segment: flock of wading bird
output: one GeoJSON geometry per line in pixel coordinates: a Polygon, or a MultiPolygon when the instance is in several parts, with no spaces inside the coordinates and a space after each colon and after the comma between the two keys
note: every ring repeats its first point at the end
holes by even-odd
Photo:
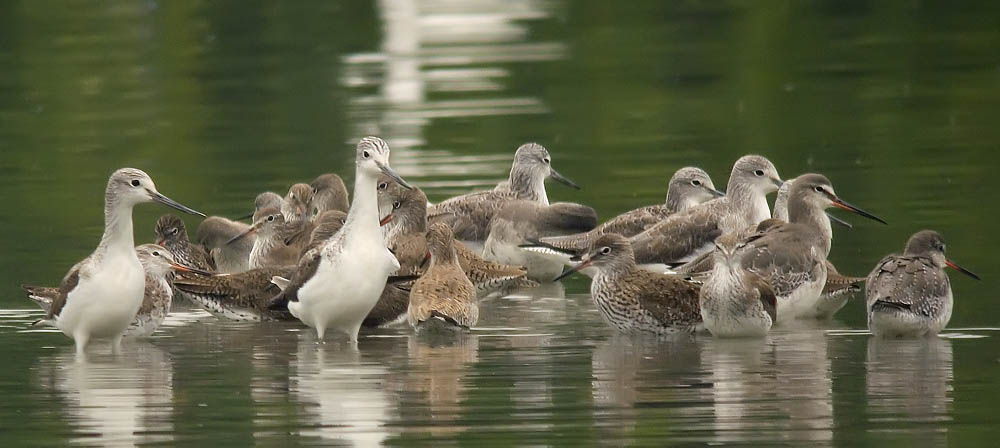
{"type": "Polygon", "coordinates": [[[911,236],[903,253],[884,257],[866,278],[843,276],[827,261],[832,239],[831,221],[851,226],[824,211],[834,206],[885,224],[881,219],[841,199],[826,176],[808,173],[783,182],[770,160],[749,154],[735,161],[725,193],[716,190],[708,174],[697,168],[680,168],[670,180],[665,203],[632,210],[599,224],[593,208],[573,203],[549,203],[544,184],[548,177],[574,188],[580,188],[554,170],[548,150],[533,142],[518,147],[508,179],[487,191],[466,194],[434,204],[390,168],[388,144],[378,137],[365,137],[357,144],[354,200],[349,202],[347,189],[338,174],[324,174],[309,184],[294,184],[284,197],[268,191],[257,196],[251,225],[220,217],[206,217],[197,230],[197,244],[190,242],[182,219],[164,214],[155,225],[156,244],[133,245],[132,207],[139,203],[155,201],[193,215],[206,216],[160,194],[148,174],[128,167],[112,173],[105,192],[105,231],[95,252],[71,268],[58,288],[23,286],[29,297],[45,309],[45,317],[37,322],[51,324],[73,339],[80,355],[92,339],[110,339],[115,353],[124,335],[150,335],[164,319],[176,292],[221,318],[254,321],[296,319],[315,329],[321,342],[328,328],[344,332],[355,345],[360,328],[387,325],[404,320],[415,328],[460,329],[475,326],[479,317],[477,297],[558,280],[577,271],[593,277],[590,294],[607,324],[623,332],[684,333],[705,329],[716,337],[760,337],[776,324],[796,319],[828,318],[844,306],[852,292],[865,285],[868,325],[874,335],[892,337],[934,335],[948,324],[954,302],[945,266],[979,277],[945,258],[945,243],[937,232],[925,230],[911,236]],[[776,190],[773,218],[765,196],[776,190]]]}

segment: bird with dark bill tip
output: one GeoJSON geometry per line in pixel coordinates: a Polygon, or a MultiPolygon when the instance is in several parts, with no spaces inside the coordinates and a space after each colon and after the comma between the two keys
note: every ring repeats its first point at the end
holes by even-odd
{"type": "Polygon", "coordinates": [[[603,319],[612,327],[622,332],[640,332],[664,335],[696,331],[702,327],[702,318],[700,313],[698,285],[676,275],[654,273],[640,268],[636,264],[631,246],[626,238],[616,234],[604,234],[597,239],[587,253],[581,257],[580,263],[554,280],[558,280],[577,270],[592,266],[597,270],[590,287],[591,294],[603,319]]]}
{"type": "Polygon", "coordinates": [[[432,322],[440,323],[457,328],[470,328],[478,322],[479,314],[475,288],[458,263],[453,233],[445,223],[436,223],[431,226],[427,233],[427,247],[431,255],[430,266],[427,270],[414,284],[411,291],[407,316],[407,320],[411,327],[418,329],[432,322]]]}
{"type": "Polygon", "coordinates": [[[553,169],[551,157],[547,149],[536,143],[527,143],[517,148],[508,180],[499,183],[493,190],[471,193],[451,198],[429,207],[428,212],[428,221],[432,223],[440,221],[448,223],[455,233],[457,239],[464,241],[483,242],[488,234],[488,227],[493,216],[508,202],[515,200],[533,201],[545,205],[549,204],[544,181],[549,177],[572,188],[579,189],[577,185],[553,169]]]}
{"type": "Polygon", "coordinates": [[[184,221],[174,214],[164,214],[157,220],[154,231],[156,244],[168,249],[173,256],[180,264],[196,268],[205,271],[215,271],[214,261],[202,246],[192,244],[189,240],[184,221]]]}
{"type": "Polygon", "coordinates": [[[119,352],[121,339],[142,304],[145,281],[144,270],[134,249],[132,210],[135,205],[146,202],[157,202],[184,212],[201,216],[206,216],[159,193],[150,177],[143,171],[132,168],[122,168],[111,174],[106,188],[104,209],[105,223],[104,233],[99,244],[93,253],[75,265],[63,279],[51,307],[42,321],[53,324],[61,331],[75,341],[77,355],[83,357],[88,343],[95,339],[110,339],[113,353],[119,352]]]}
{"type": "MultiPolygon", "coordinates": [[[[135,250],[144,270],[145,282],[144,294],[142,303],[136,315],[125,332],[125,337],[146,337],[155,332],[168,314],[172,302],[173,292],[169,283],[174,271],[191,272],[207,275],[209,273],[178,264],[169,250],[154,244],[147,244],[138,246],[135,250]]],[[[29,298],[37,303],[47,313],[60,293],[59,288],[30,286],[22,286],[29,298]]]]}
{"type": "Polygon", "coordinates": [[[243,238],[238,241],[227,244],[236,236],[246,232],[250,226],[244,223],[217,216],[210,216],[202,221],[199,225],[196,234],[197,241],[207,250],[218,272],[223,273],[234,273],[247,271],[249,267],[249,255],[256,237],[252,235],[243,238]]]}
{"type": "Polygon", "coordinates": [[[943,271],[947,266],[979,281],[979,276],[946,258],[946,246],[941,234],[931,230],[924,230],[914,234],[908,241],[903,254],[892,254],[882,259],[868,276],[866,287],[868,327],[874,336],[890,338],[933,336],[943,330],[949,322],[953,309],[953,296],[949,276],[943,271]]]}
{"type": "Polygon", "coordinates": [[[761,337],[766,335],[776,320],[776,299],[774,291],[766,281],[759,276],[743,268],[741,261],[742,252],[747,246],[736,233],[721,235],[716,241],[716,249],[712,252],[714,265],[708,277],[700,288],[700,303],[701,315],[707,330],[715,337],[761,337]]]}
{"type": "MultiPolygon", "coordinates": [[[[411,188],[389,165],[389,145],[379,137],[365,137],[358,144],[356,150],[355,184],[352,203],[344,227],[321,247],[319,261],[311,272],[302,275],[305,279],[295,296],[288,298],[288,310],[306,325],[316,329],[318,338],[322,341],[328,328],[346,333],[351,344],[356,346],[361,325],[378,300],[391,273],[400,267],[394,255],[386,248],[380,228],[376,191],[377,175],[385,174],[404,187],[411,188]]],[[[300,260],[299,269],[304,269],[300,260]]]]}
{"type": "Polygon", "coordinates": [[[741,231],[771,217],[766,195],[777,190],[782,182],[775,167],[767,158],[757,155],[746,155],[735,162],[729,179],[725,196],[704,203],[675,214],[630,238],[637,263],[674,265],[690,261],[713,249],[715,239],[722,234],[741,231]]]}
{"type": "Polygon", "coordinates": [[[349,206],[349,195],[346,187],[341,177],[334,173],[327,173],[319,176],[309,184],[313,188],[313,192],[310,206],[313,217],[317,217],[327,210],[335,210],[347,213],[349,206]]]}
{"type": "Polygon", "coordinates": [[[818,303],[826,283],[827,273],[826,257],[830,248],[829,230],[830,222],[824,210],[830,207],[844,208],[864,217],[884,223],[881,219],[842,200],[835,192],[829,179],[819,174],[805,174],[794,180],[788,200],[789,222],[785,223],[777,220],[766,221],[759,226],[760,231],[743,240],[747,246],[740,261],[745,268],[763,277],[774,290],[777,300],[777,323],[799,318],[815,318],[818,314],[818,303]]]}

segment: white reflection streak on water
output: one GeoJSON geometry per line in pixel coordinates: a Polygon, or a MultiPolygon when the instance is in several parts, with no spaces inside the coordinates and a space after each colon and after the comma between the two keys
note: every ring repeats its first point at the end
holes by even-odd
{"type": "Polygon", "coordinates": [[[74,443],[95,444],[106,446],[134,446],[141,443],[166,442],[172,440],[173,425],[171,420],[173,412],[172,363],[167,353],[147,342],[133,341],[124,346],[122,354],[117,357],[91,355],[88,361],[78,361],[71,347],[41,359],[37,366],[37,380],[43,388],[50,386],[66,403],[67,423],[82,435],[74,439],[74,443]]]}
{"type": "Polygon", "coordinates": [[[750,440],[778,440],[824,442],[822,446],[828,445],[833,436],[833,418],[832,385],[825,332],[810,328],[795,328],[772,333],[769,340],[761,339],[738,340],[710,339],[705,342],[703,359],[713,385],[710,389],[714,405],[716,441],[721,442],[744,442],[750,440]]]}
{"type": "Polygon", "coordinates": [[[390,434],[384,425],[390,417],[393,402],[386,391],[387,369],[380,365],[362,362],[360,353],[341,344],[317,344],[310,333],[300,335],[297,355],[292,363],[290,387],[295,402],[316,404],[305,409],[305,419],[315,421],[314,425],[305,425],[300,434],[308,436],[317,436],[323,439],[349,442],[353,447],[378,447],[390,434]]]}
{"type": "MultiPolygon", "coordinates": [[[[521,21],[542,19],[550,15],[547,2],[536,0],[428,0],[379,0],[376,5],[383,23],[383,39],[379,53],[345,55],[345,72],[340,83],[358,89],[350,111],[354,128],[353,141],[364,135],[377,134],[385,136],[394,150],[393,159],[402,175],[420,177],[440,173],[439,162],[422,158],[408,149],[425,143],[423,129],[435,118],[499,115],[540,114],[549,111],[539,99],[532,97],[503,97],[504,81],[511,74],[499,64],[553,60],[564,57],[565,49],[562,43],[529,42],[527,26],[521,21]],[[429,101],[426,96],[435,92],[447,94],[461,92],[460,97],[429,101]],[[378,86],[375,96],[366,95],[361,88],[378,86]]],[[[492,164],[479,159],[466,164],[449,160],[448,174],[465,177],[478,176],[480,187],[494,182],[508,170],[510,155],[492,164]]]]}
{"type": "Polygon", "coordinates": [[[889,340],[872,337],[868,340],[866,371],[866,394],[870,419],[873,427],[893,427],[898,429],[885,429],[873,431],[891,432],[897,437],[902,437],[925,446],[927,441],[936,446],[944,446],[947,441],[947,429],[939,423],[951,421],[950,410],[953,375],[952,344],[950,340],[936,337],[910,340],[889,340]],[[918,424],[899,428],[901,422],[918,424]]]}

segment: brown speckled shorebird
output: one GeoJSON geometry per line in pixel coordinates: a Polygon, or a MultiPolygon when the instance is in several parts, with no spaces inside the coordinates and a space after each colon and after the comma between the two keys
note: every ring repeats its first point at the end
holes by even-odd
{"type": "MultiPolygon", "coordinates": [[[[385,177],[381,177],[378,184],[378,193],[380,208],[385,213],[391,213],[391,219],[384,227],[387,247],[395,253],[401,267],[394,275],[419,275],[426,271],[429,262],[426,239],[426,196],[418,189],[406,190],[385,177]]],[[[527,271],[522,267],[491,262],[484,259],[461,243],[456,241],[455,248],[460,265],[479,293],[494,291],[518,283],[522,286],[534,286],[535,283],[525,279],[527,271]]]]}
{"type": "Polygon", "coordinates": [[[83,357],[90,339],[111,339],[112,352],[119,353],[121,339],[142,303],[145,284],[143,269],[134,248],[132,212],[135,205],[146,202],[157,202],[191,214],[204,215],[164,196],[158,192],[151,178],[143,171],[131,168],[123,168],[113,172],[108,181],[104,198],[105,229],[101,241],[93,253],[72,267],[63,279],[50,309],[39,323],[50,323],[75,341],[77,356],[83,357]]]}
{"type": "Polygon", "coordinates": [[[556,279],[566,276],[575,271],[590,266],[596,267],[597,272],[592,281],[590,291],[600,313],[609,325],[623,332],[645,332],[663,334],[694,331],[701,323],[698,286],[685,280],[681,276],[654,273],[637,267],[629,240],[617,234],[606,234],[599,237],[588,252],[582,257],[579,264],[556,279]]]}
{"type": "Polygon", "coordinates": [[[313,216],[317,217],[327,210],[335,210],[340,211],[346,214],[349,208],[349,195],[345,184],[340,176],[334,173],[328,173],[319,176],[309,184],[313,190],[310,206],[313,216]]]}
{"type": "Polygon", "coordinates": [[[948,275],[944,271],[944,267],[950,267],[978,280],[979,276],[947,259],[945,255],[946,246],[940,234],[930,230],[923,230],[913,235],[908,241],[903,255],[893,254],[882,259],[868,276],[866,288],[868,325],[874,335],[882,337],[917,337],[936,334],[943,330],[949,321],[953,310],[953,296],[948,275]]]}
{"type": "Polygon", "coordinates": [[[444,223],[433,224],[427,233],[427,246],[431,255],[430,266],[425,274],[416,281],[412,288],[407,316],[407,320],[411,327],[418,328],[432,321],[444,322],[460,328],[470,328],[478,322],[479,310],[476,300],[475,288],[467,277],[459,264],[454,247],[454,236],[449,227],[444,223]]]}
{"type": "Polygon", "coordinates": [[[577,185],[554,170],[551,165],[551,158],[547,149],[536,143],[526,143],[517,149],[508,180],[500,183],[492,190],[467,194],[452,198],[431,206],[428,210],[428,219],[431,223],[440,221],[449,223],[459,240],[483,242],[488,234],[488,227],[493,216],[509,201],[518,200],[534,201],[545,205],[549,203],[546,192],[544,181],[549,177],[572,188],[579,189],[577,185]]]}
{"type": "Polygon", "coordinates": [[[281,207],[284,201],[283,196],[271,191],[266,191],[256,195],[254,202],[254,211],[248,214],[237,218],[237,220],[243,220],[250,219],[255,222],[256,217],[260,210],[272,207],[281,207]]]}
{"type": "MultiPolygon", "coordinates": [[[[146,337],[152,334],[164,320],[169,310],[172,300],[173,293],[169,282],[174,270],[185,272],[195,272],[205,275],[209,273],[178,264],[169,250],[154,244],[145,244],[135,249],[137,255],[143,268],[145,279],[144,295],[140,308],[125,332],[125,337],[146,337]]],[[[29,298],[36,302],[42,309],[48,312],[59,294],[59,288],[28,286],[23,286],[29,298]]]]}
{"type": "Polygon", "coordinates": [[[701,315],[706,328],[714,337],[760,337],[766,335],[776,320],[776,299],[773,289],[759,276],[743,268],[741,262],[742,252],[747,246],[736,233],[720,236],[716,241],[716,250],[712,252],[714,264],[713,268],[700,290],[700,303],[701,315]]]}
{"type": "Polygon", "coordinates": [[[170,214],[164,214],[157,220],[154,230],[156,244],[168,249],[179,264],[196,268],[205,271],[215,271],[214,261],[202,246],[192,244],[189,240],[184,221],[176,215],[170,214]]]}
{"type": "Polygon", "coordinates": [[[277,266],[252,269],[245,272],[208,276],[180,276],[173,280],[174,287],[188,296],[191,300],[210,313],[224,319],[242,321],[253,321],[288,320],[292,318],[286,310],[270,310],[268,307],[270,298],[280,292],[280,288],[271,281],[276,276],[290,276],[295,266],[277,266]]]}
{"type": "Polygon", "coordinates": [[[313,190],[310,185],[302,183],[297,183],[292,185],[281,203],[281,212],[287,223],[296,224],[307,220],[310,212],[310,206],[312,199],[313,190]]]}
{"type": "Polygon", "coordinates": [[[268,208],[260,210],[257,220],[247,230],[228,241],[226,245],[232,244],[252,234],[257,235],[249,255],[249,269],[294,265],[298,262],[301,251],[307,241],[300,246],[290,246],[285,242],[288,237],[286,223],[283,215],[278,208],[268,208]]]}
{"type": "Polygon", "coordinates": [[[773,164],[763,156],[749,155],[740,158],[735,163],[730,176],[725,197],[715,199],[675,214],[630,239],[638,264],[676,264],[690,261],[713,248],[715,239],[721,234],[741,231],[771,217],[766,197],[768,193],[776,191],[782,182],[773,164]]]}
{"type": "Polygon", "coordinates": [[[709,175],[698,167],[685,167],[676,171],[669,181],[665,203],[647,206],[628,211],[606,221],[589,232],[569,236],[543,238],[546,245],[562,250],[573,251],[586,251],[598,236],[605,233],[615,233],[630,238],[674,214],[715,198],[721,197],[726,194],[716,190],[709,175]]]}
{"type": "Polygon", "coordinates": [[[244,223],[217,216],[212,216],[205,219],[199,224],[197,232],[197,240],[208,252],[212,259],[217,271],[221,273],[235,273],[249,270],[249,255],[256,237],[250,235],[228,244],[234,237],[247,231],[251,227],[244,223]]]}

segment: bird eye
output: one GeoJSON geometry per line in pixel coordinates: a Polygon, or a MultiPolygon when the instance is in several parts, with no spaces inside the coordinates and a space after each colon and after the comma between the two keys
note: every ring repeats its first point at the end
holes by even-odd
{"type": "Polygon", "coordinates": [[[546,164],[549,164],[550,163],[550,159],[548,158],[543,158],[543,162],[546,164]]]}
{"type": "Polygon", "coordinates": [[[821,186],[818,186],[814,187],[814,189],[816,192],[823,193],[824,191],[823,187],[821,186]]]}
{"type": "Polygon", "coordinates": [[[755,170],[754,173],[757,176],[762,176],[764,175],[764,171],[759,169],[757,170],[755,170]]]}
{"type": "Polygon", "coordinates": [[[312,191],[313,194],[316,194],[318,192],[318,188],[313,188],[312,191]]]}
{"type": "Polygon", "coordinates": [[[131,181],[131,185],[134,187],[138,187],[140,185],[140,181],[137,179],[135,179],[131,181]]]}
{"type": "Polygon", "coordinates": [[[273,216],[275,215],[270,215],[272,216],[268,216],[267,221],[273,221],[275,217],[273,216]]]}
{"type": "Polygon", "coordinates": [[[701,184],[702,183],[698,180],[692,180],[691,183],[694,186],[700,186],[701,184]]]}
{"type": "Polygon", "coordinates": [[[600,253],[606,255],[612,252],[610,247],[603,247],[600,251],[600,253]]]}
{"type": "Polygon", "coordinates": [[[366,158],[370,158],[371,155],[370,155],[369,151],[363,151],[362,154],[363,158],[368,159],[366,158]]]}
{"type": "Polygon", "coordinates": [[[396,202],[393,202],[392,206],[394,210],[399,208],[401,205],[402,204],[398,201],[394,201],[396,202]]]}
{"type": "Polygon", "coordinates": [[[157,251],[153,251],[152,254],[154,256],[160,256],[159,252],[157,251]]]}
{"type": "Polygon", "coordinates": [[[387,182],[383,182],[378,184],[378,190],[384,190],[387,188],[388,184],[387,182]]]}
{"type": "Polygon", "coordinates": [[[174,235],[178,234],[179,230],[179,228],[172,228],[170,231],[171,235],[174,235]]]}

